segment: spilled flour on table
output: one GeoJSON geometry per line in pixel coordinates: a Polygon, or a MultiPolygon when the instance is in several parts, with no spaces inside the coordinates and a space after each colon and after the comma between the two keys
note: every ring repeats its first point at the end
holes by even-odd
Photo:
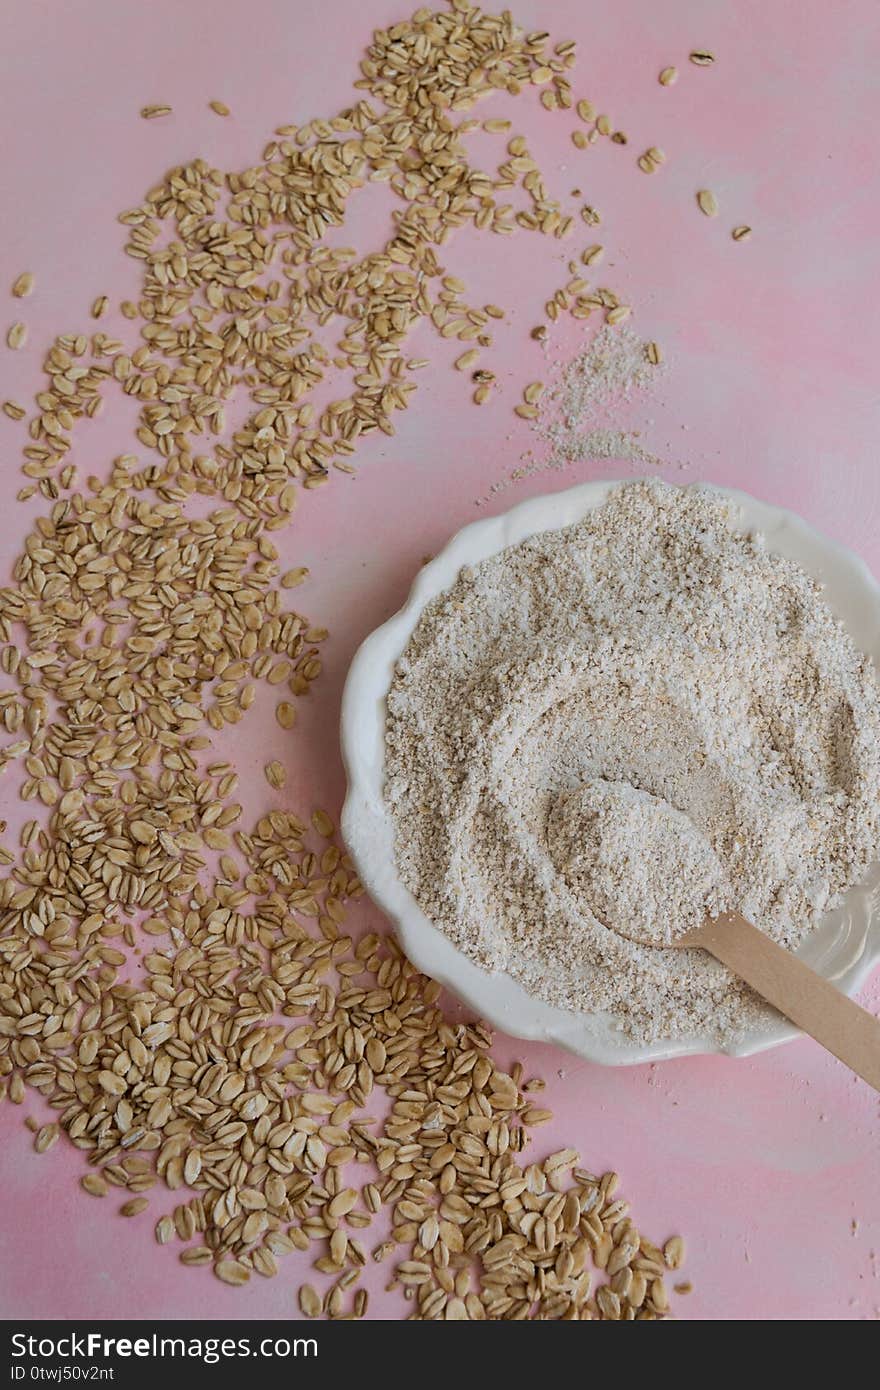
{"type": "Polygon", "coordinates": [[[630,328],[605,326],[599,330],[587,348],[564,367],[559,378],[545,395],[538,423],[538,434],[548,443],[554,459],[560,462],[577,460],[583,457],[582,439],[599,426],[612,424],[608,417],[611,411],[619,413],[635,395],[646,392],[655,386],[664,366],[650,362],[647,343],[630,328]]]}
{"type": "Polygon", "coordinates": [[[507,478],[492,485],[483,501],[487,501],[517,482],[547,471],[561,471],[578,462],[602,459],[622,459],[654,467],[682,465],[656,454],[642,442],[642,429],[622,427],[620,421],[628,406],[640,398],[649,398],[665,370],[662,362],[654,363],[649,356],[649,344],[626,326],[603,326],[583,351],[561,367],[540,403],[540,412],[532,427],[541,444],[538,458],[529,453],[507,478]]]}
{"type": "Polygon", "coordinates": [[[388,702],[386,797],[394,820],[398,870],[429,918],[481,967],[511,974],[531,995],[573,1011],[608,1011],[616,1026],[640,1042],[708,1035],[722,1044],[774,1015],[724,969],[701,951],[670,950],[628,940],[622,930],[638,911],[693,917],[724,904],[739,908],[780,944],[795,947],[880,855],[880,689],[874,669],[835,619],[816,584],[792,561],[767,553],[760,539],[738,532],[735,505],[708,490],[640,482],[613,488],[605,504],[565,530],[539,534],[461,573],[452,589],[427,606],[397,667],[388,702]],[[615,822],[596,838],[596,780],[620,787],[615,822]],[[609,920],[615,883],[630,905],[624,922],[609,920]]]}

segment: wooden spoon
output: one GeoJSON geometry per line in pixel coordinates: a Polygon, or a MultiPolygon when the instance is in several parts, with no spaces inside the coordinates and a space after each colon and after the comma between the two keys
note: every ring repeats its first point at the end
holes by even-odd
{"type": "Polygon", "coordinates": [[[705,921],[703,925],[675,941],[675,947],[703,948],[733,971],[774,1007],[880,1092],[880,1020],[858,1005],[793,954],[778,945],[737,912],[726,912],[705,921]]]}

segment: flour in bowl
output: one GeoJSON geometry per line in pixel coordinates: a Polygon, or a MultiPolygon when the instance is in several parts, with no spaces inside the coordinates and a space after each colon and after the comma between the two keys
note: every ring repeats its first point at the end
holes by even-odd
{"type": "Polygon", "coordinates": [[[557,796],[548,813],[546,847],[559,873],[579,903],[605,925],[626,938],[652,946],[671,945],[688,932],[700,928],[708,912],[714,915],[736,906],[714,850],[689,817],[662,800],[625,782],[610,782],[600,778],[557,796]]]}
{"type": "Polygon", "coordinates": [[[398,870],[428,917],[481,967],[509,973],[532,995],[572,1011],[604,1011],[635,1041],[676,1040],[704,1034],[723,1044],[770,1015],[765,1006],[709,955],[666,945],[709,912],[736,907],[784,946],[796,946],[880,855],[880,697],[876,673],[825,604],[818,586],[794,563],[765,551],[760,539],[737,532],[735,506],[711,492],[642,481],[613,489],[604,505],[570,528],[538,535],[469,569],[424,612],[397,668],[388,699],[386,798],[393,816],[398,870]]]}

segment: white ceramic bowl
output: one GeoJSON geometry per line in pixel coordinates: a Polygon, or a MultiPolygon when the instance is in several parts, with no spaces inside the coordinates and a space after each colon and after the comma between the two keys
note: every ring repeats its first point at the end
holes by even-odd
{"type": "MultiPolygon", "coordinates": [[[[386,698],[395,665],[428,602],[452,586],[462,566],[473,565],[534,534],[571,525],[604,501],[618,480],[590,483],[527,501],[504,514],[467,526],[417,575],[404,608],[368,637],[354,657],[343,694],[341,726],[342,749],[349,789],[342,814],[342,833],[367,891],[393,923],[408,957],[426,974],[442,983],[490,1022],[514,1036],[555,1043],[587,1059],[606,1064],[631,1064],[689,1054],[721,1051],[744,1057],[799,1035],[794,1027],[780,1020],[744,1036],[736,1044],[721,1049],[708,1037],[641,1045],[626,1037],[605,1014],[572,1014],[530,996],[508,974],[483,971],[430,922],[397,874],[393,844],[393,826],[383,801],[386,698]]],[[[825,586],[826,599],[860,648],[880,667],[880,588],[863,561],[844,548],[818,534],[795,514],[764,504],[744,493],[714,488],[742,508],[741,530],[762,532],[769,550],[793,559],[825,586]]],[[[842,907],[827,915],[799,952],[805,960],[847,993],[854,994],[880,957],[880,864],[863,884],[849,893],[842,907]]]]}

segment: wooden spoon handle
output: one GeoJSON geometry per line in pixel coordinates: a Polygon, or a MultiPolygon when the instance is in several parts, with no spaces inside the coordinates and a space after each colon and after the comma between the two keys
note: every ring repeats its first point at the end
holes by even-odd
{"type": "Polygon", "coordinates": [[[736,973],[783,1014],[880,1092],[880,1020],[861,1007],[795,956],[778,945],[738,913],[725,913],[709,921],[678,944],[701,946],[736,973]]]}

